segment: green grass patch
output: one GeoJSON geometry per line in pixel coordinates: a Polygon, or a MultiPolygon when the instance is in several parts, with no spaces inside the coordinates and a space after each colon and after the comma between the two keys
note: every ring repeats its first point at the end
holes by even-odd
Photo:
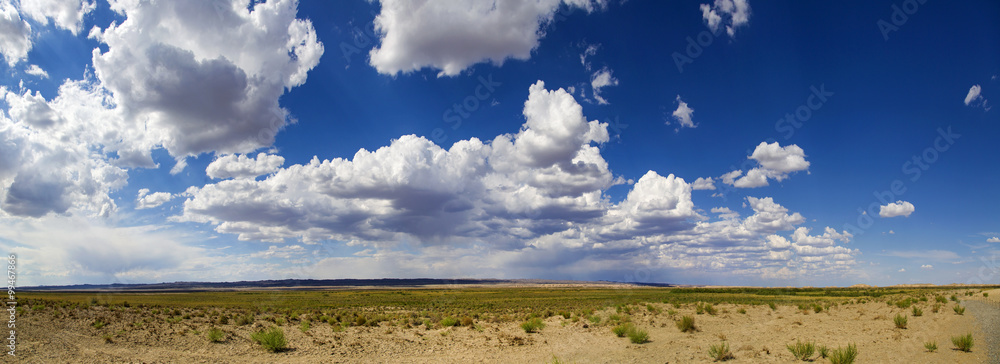
{"type": "Polygon", "coordinates": [[[270,329],[263,330],[252,334],[251,337],[254,341],[262,346],[266,350],[273,352],[280,352],[287,349],[287,342],[283,330],[277,327],[273,327],[270,329]]]}

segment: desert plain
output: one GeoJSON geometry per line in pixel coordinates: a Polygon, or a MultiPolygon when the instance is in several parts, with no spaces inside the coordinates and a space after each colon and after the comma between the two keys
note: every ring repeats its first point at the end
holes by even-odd
{"type": "Polygon", "coordinates": [[[214,292],[20,292],[17,320],[16,361],[30,363],[78,362],[83,363],[359,363],[382,362],[423,363],[701,363],[706,362],[755,363],[836,362],[832,352],[855,348],[855,363],[985,363],[996,359],[995,339],[983,318],[1000,313],[1000,291],[997,287],[795,288],[773,289],[741,288],[672,288],[612,285],[493,286],[447,287],[368,287],[322,290],[261,290],[214,292]],[[974,343],[968,351],[958,349],[952,339],[971,334],[974,343]],[[279,331],[284,345],[270,345],[261,333],[279,331]],[[810,355],[797,358],[790,347],[814,347],[810,355]],[[682,326],[686,317],[693,320],[693,328],[682,326]]]}

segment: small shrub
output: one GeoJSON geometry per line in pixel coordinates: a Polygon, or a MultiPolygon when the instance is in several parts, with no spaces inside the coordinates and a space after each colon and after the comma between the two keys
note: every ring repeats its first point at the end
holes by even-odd
{"type": "Polygon", "coordinates": [[[818,304],[814,304],[813,308],[815,313],[820,313],[823,311],[823,307],[822,306],[818,304]]]}
{"type": "Polygon", "coordinates": [[[937,295],[936,297],[935,295],[935,301],[939,303],[946,303],[948,302],[947,298],[941,295],[937,295]]]}
{"type": "Polygon", "coordinates": [[[107,325],[108,323],[98,319],[93,322],[92,325],[95,329],[100,329],[107,325]]]}
{"type": "Polygon", "coordinates": [[[929,352],[935,352],[937,349],[938,348],[936,342],[932,341],[924,343],[924,345],[925,349],[929,352]]]}
{"type": "Polygon", "coordinates": [[[455,318],[451,317],[447,317],[443,319],[438,323],[443,327],[449,327],[456,326],[459,324],[459,320],[455,318]]]}
{"type": "Polygon", "coordinates": [[[923,312],[919,307],[915,306],[913,306],[912,309],[912,313],[914,317],[918,317],[922,316],[923,312]]]}
{"type": "Polygon", "coordinates": [[[251,334],[252,339],[268,351],[275,352],[279,352],[285,350],[287,347],[287,342],[284,335],[283,330],[277,327],[273,327],[268,330],[264,330],[251,334]]]}
{"type": "Polygon", "coordinates": [[[959,315],[964,315],[965,309],[965,307],[958,305],[957,305],[953,307],[954,312],[959,315]]]}
{"type": "Polygon", "coordinates": [[[113,343],[113,338],[111,334],[103,334],[102,337],[106,343],[113,343]]]}
{"type": "Polygon", "coordinates": [[[307,332],[310,328],[310,326],[311,326],[309,321],[302,321],[300,325],[300,329],[303,333],[307,332]]]}
{"type": "Polygon", "coordinates": [[[593,324],[598,324],[601,322],[601,318],[599,316],[595,315],[592,315],[588,317],[588,320],[593,324]]]}
{"type": "Polygon", "coordinates": [[[786,345],[787,349],[791,352],[796,359],[804,361],[809,360],[815,352],[815,345],[811,342],[802,342],[798,341],[793,345],[786,345]]]}
{"type": "Polygon", "coordinates": [[[745,308],[740,308],[737,312],[741,314],[746,314],[747,312],[745,308]]]}
{"type": "Polygon", "coordinates": [[[960,302],[956,295],[952,294],[954,295],[951,295],[950,300],[957,303],[960,302]]]}
{"type": "Polygon", "coordinates": [[[769,304],[768,302],[768,305],[773,311],[777,309],[776,304],[774,302],[770,302],[769,304]]]}
{"type": "Polygon", "coordinates": [[[715,361],[726,361],[734,358],[733,354],[730,350],[729,345],[724,341],[717,345],[710,345],[709,352],[710,357],[715,361]]]}
{"type": "Polygon", "coordinates": [[[644,330],[640,329],[636,327],[632,327],[627,334],[631,342],[635,344],[641,344],[645,343],[649,341],[649,337],[648,333],[644,330]]]}
{"type": "Polygon", "coordinates": [[[223,331],[220,329],[216,328],[212,328],[207,331],[207,337],[210,342],[217,343],[223,341],[225,335],[223,331]]]}
{"type": "Polygon", "coordinates": [[[989,296],[989,294],[987,292],[983,292],[983,297],[985,298],[989,296]]]}
{"type": "Polygon", "coordinates": [[[942,306],[942,304],[940,303],[935,303],[932,307],[932,312],[934,313],[938,313],[940,310],[942,306]]]}
{"type": "Polygon", "coordinates": [[[618,337],[622,337],[626,336],[630,329],[631,329],[632,325],[628,323],[624,323],[626,324],[621,324],[612,328],[612,332],[618,337]]]}
{"type": "Polygon", "coordinates": [[[695,326],[694,318],[691,316],[684,316],[680,319],[676,323],[677,328],[682,332],[693,332],[697,330],[695,326]]]}
{"type": "Polygon", "coordinates": [[[822,345],[818,347],[818,350],[820,358],[827,358],[829,355],[829,348],[824,345],[822,345]]]}
{"type": "Polygon", "coordinates": [[[249,324],[253,322],[252,316],[248,315],[243,315],[236,318],[236,324],[240,326],[244,326],[249,324]]]}
{"type": "Polygon", "coordinates": [[[894,318],[893,320],[896,327],[897,328],[902,329],[906,329],[907,327],[907,321],[908,321],[906,316],[899,314],[897,314],[894,318]]]}
{"type": "Polygon", "coordinates": [[[703,306],[699,303],[697,304],[696,305],[696,314],[700,315],[703,314],[704,314],[705,310],[703,306]]]}
{"type": "Polygon", "coordinates": [[[858,354],[858,350],[854,344],[850,344],[845,348],[838,348],[832,351],[829,356],[829,360],[831,361],[831,364],[850,364],[854,362],[858,354]]]}
{"type": "Polygon", "coordinates": [[[718,311],[712,304],[706,304],[704,308],[705,312],[713,316],[717,315],[718,311]]]}
{"type": "MultiPolygon", "coordinates": [[[[467,327],[471,327],[474,325],[474,321],[471,317],[465,316],[461,319],[460,325],[463,326],[467,327]]],[[[563,316],[565,318],[569,318],[567,317],[568,313],[564,313],[563,316]]]]}
{"type": "Polygon", "coordinates": [[[540,318],[533,318],[521,324],[521,328],[527,333],[537,332],[538,330],[543,329],[545,325],[540,318]]]}
{"type": "Polygon", "coordinates": [[[971,333],[967,334],[953,337],[951,339],[956,348],[964,352],[970,352],[973,345],[973,338],[971,333]]]}

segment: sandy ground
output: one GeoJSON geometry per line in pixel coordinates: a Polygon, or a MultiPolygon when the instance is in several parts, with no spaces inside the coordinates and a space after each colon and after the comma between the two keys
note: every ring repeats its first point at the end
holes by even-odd
{"type": "MultiPolygon", "coordinates": [[[[33,363],[70,362],[99,363],[171,363],[175,362],[212,363],[330,362],[335,363],[404,362],[455,362],[548,363],[557,359],[563,363],[674,363],[711,362],[708,347],[726,340],[735,357],[730,363],[796,362],[785,346],[800,339],[833,348],[853,343],[859,348],[858,363],[912,362],[933,363],[981,363],[987,360],[984,334],[972,315],[956,315],[950,301],[937,313],[931,312],[932,300],[915,304],[924,310],[923,316],[913,317],[910,309],[901,309],[879,301],[835,306],[820,313],[804,312],[793,306],[779,306],[775,311],[766,306],[717,305],[718,315],[696,315],[694,305],[685,305],[678,309],[666,304],[653,304],[663,312],[655,314],[643,307],[635,309],[631,321],[649,332],[650,342],[632,345],[627,338],[616,337],[608,325],[591,325],[554,316],[545,319],[546,327],[537,333],[524,333],[518,322],[500,323],[477,322],[479,330],[469,327],[426,329],[422,326],[405,328],[384,323],[379,327],[351,327],[342,332],[334,332],[330,325],[316,322],[304,333],[296,322],[283,325],[291,349],[280,353],[268,353],[250,340],[250,333],[272,324],[261,320],[247,326],[215,325],[227,333],[222,343],[209,343],[204,333],[213,325],[203,316],[172,323],[144,308],[110,312],[105,306],[74,310],[73,318],[55,318],[51,308],[36,311],[26,310],[18,320],[17,361],[33,363]],[[954,350],[950,337],[972,332],[977,344],[970,353],[954,350]],[[681,333],[674,324],[681,315],[694,316],[699,332],[681,333]],[[896,329],[891,318],[899,312],[909,316],[907,329],[896,329]],[[98,330],[91,326],[95,317],[110,317],[111,324],[98,330]],[[926,341],[935,341],[939,349],[932,353],[923,349],[926,341]],[[109,343],[101,336],[106,334],[114,335],[109,343]],[[133,324],[149,319],[138,328],[133,324]],[[737,313],[742,307],[747,314],[737,313]]],[[[1000,290],[992,290],[987,301],[1000,301],[1000,290]]],[[[608,310],[598,313],[605,318],[615,312],[608,310]]],[[[959,296],[963,299],[983,299],[980,293],[973,297],[959,296]]],[[[816,364],[830,362],[814,356],[816,364]]]]}

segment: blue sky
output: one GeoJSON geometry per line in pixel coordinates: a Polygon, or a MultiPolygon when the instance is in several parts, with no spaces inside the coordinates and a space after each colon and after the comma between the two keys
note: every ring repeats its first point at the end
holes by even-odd
{"type": "Polygon", "coordinates": [[[997,282],[1000,277],[1000,222],[996,141],[1000,133],[994,102],[1000,95],[1000,5],[994,2],[878,1],[850,3],[554,0],[498,2],[313,1],[117,2],[3,0],[0,10],[0,249],[18,255],[21,285],[316,278],[436,277],[529,278],[665,282],[686,284],[817,285],[997,282]]]}

